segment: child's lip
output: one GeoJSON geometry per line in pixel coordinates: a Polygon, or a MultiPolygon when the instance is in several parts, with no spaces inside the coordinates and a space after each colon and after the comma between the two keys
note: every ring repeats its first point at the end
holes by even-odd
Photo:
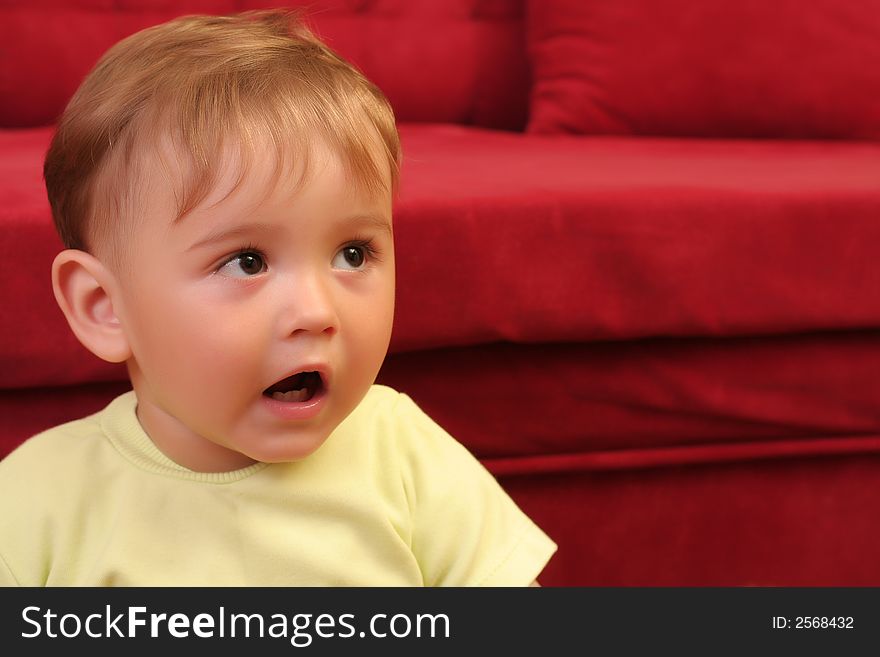
{"type": "Polygon", "coordinates": [[[312,398],[307,401],[301,402],[289,402],[281,401],[265,395],[261,396],[265,408],[269,410],[272,414],[284,420],[308,420],[313,418],[319,414],[323,407],[328,394],[327,388],[322,386],[312,398]]]}

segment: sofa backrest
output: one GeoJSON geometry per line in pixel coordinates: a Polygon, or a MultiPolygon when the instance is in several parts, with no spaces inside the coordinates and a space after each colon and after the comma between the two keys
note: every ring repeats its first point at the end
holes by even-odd
{"type": "Polygon", "coordinates": [[[529,84],[523,32],[523,0],[289,0],[280,2],[268,0],[1,0],[0,5],[0,129],[53,124],[85,75],[111,45],[136,31],[183,14],[222,14],[278,6],[306,8],[312,28],[333,48],[355,64],[387,94],[400,121],[458,123],[505,129],[522,129],[526,120],[529,84]]]}
{"type": "Polygon", "coordinates": [[[527,126],[530,132],[708,137],[759,137],[880,139],[880,5],[880,0],[698,0],[241,0],[0,0],[0,129],[53,124],[84,75],[110,45],[133,32],[185,13],[221,14],[272,6],[305,7],[316,31],[386,92],[400,121],[456,123],[515,130],[527,126]]]}
{"type": "Polygon", "coordinates": [[[527,0],[527,42],[534,79],[528,128],[530,132],[698,137],[880,139],[880,0],[527,0]]]}

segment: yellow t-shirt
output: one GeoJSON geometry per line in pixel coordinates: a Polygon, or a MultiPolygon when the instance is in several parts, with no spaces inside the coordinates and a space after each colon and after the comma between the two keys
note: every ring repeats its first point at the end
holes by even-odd
{"type": "Polygon", "coordinates": [[[175,464],[156,448],[137,421],[135,392],[124,393],[96,414],[51,429],[28,440],[0,463],[0,585],[232,586],[405,586],[528,585],[537,577],[557,546],[523,514],[479,462],[420,410],[410,398],[387,387],[373,386],[361,403],[316,452],[298,463],[258,464],[227,473],[197,473],[175,464]]]}

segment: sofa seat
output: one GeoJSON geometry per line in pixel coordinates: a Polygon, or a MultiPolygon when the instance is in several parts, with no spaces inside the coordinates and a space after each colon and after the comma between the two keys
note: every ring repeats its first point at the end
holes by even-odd
{"type": "MultiPolygon", "coordinates": [[[[451,125],[402,124],[404,157],[403,188],[395,211],[399,306],[391,352],[502,342],[541,343],[645,339],[651,337],[732,337],[866,329],[880,325],[880,270],[874,264],[880,229],[880,144],[863,142],[775,142],[524,135],[451,125]]],[[[39,171],[52,129],[0,131],[0,213],[5,229],[0,237],[0,276],[8,288],[2,321],[0,388],[12,388],[120,380],[122,368],[101,363],[75,342],[54,302],[47,272],[60,243],[54,231],[39,171]]]]}
{"type": "Polygon", "coordinates": [[[397,346],[403,348],[507,340],[515,342],[634,339],[655,336],[733,336],[876,327],[880,318],[880,268],[875,267],[875,247],[880,241],[880,142],[716,140],[527,135],[454,126],[405,126],[401,129],[405,151],[404,185],[397,217],[400,304],[408,309],[420,303],[416,291],[430,287],[439,291],[422,313],[406,312],[397,328],[397,346]],[[455,292],[463,287],[469,291],[465,298],[455,292]]]}

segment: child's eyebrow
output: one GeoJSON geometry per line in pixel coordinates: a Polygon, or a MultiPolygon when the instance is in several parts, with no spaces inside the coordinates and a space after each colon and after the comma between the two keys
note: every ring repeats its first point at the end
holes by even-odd
{"type": "Polygon", "coordinates": [[[251,223],[235,226],[230,228],[217,230],[210,233],[205,237],[187,248],[187,252],[194,250],[233,238],[240,238],[253,233],[270,233],[277,232],[278,228],[269,224],[259,223],[251,223]]]}
{"type": "Polygon", "coordinates": [[[393,234],[391,224],[387,217],[382,215],[370,214],[364,214],[362,215],[355,215],[347,218],[344,221],[353,225],[365,225],[386,232],[390,238],[393,234]]]}
{"type": "MultiPolygon", "coordinates": [[[[214,231],[187,248],[187,252],[233,238],[240,238],[253,233],[276,233],[280,230],[279,226],[263,223],[249,223],[214,231]]],[[[374,214],[363,214],[347,217],[341,223],[353,226],[367,226],[386,232],[390,238],[393,234],[391,223],[385,216],[374,214]]]]}

